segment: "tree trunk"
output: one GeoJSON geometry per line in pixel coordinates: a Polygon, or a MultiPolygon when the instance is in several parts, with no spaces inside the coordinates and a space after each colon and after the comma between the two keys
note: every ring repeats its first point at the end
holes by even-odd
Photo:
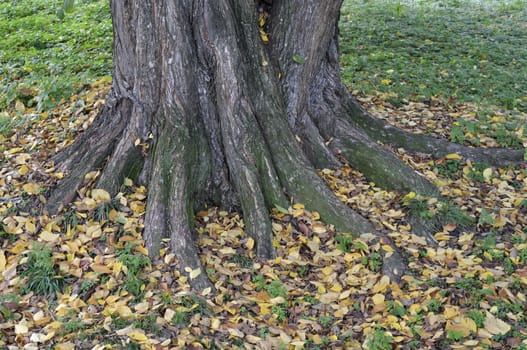
{"type": "MultiPolygon", "coordinates": [[[[372,224],[337,199],[317,174],[317,168],[339,166],[335,151],[341,152],[349,162],[379,184],[392,189],[438,195],[438,190],[378,143],[374,135],[385,135],[390,142],[395,142],[386,125],[373,122],[358,107],[339,78],[337,28],[341,0],[267,1],[259,3],[252,0],[170,0],[164,1],[140,0],[111,1],[114,35],[114,57],[113,86],[106,105],[92,126],[69,148],[54,157],[57,165],[69,175],[51,192],[47,209],[54,213],[73,199],[87,172],[96,168],[103,170],[96,186],[115,194],[126,176],[149,186],[144,236],[150,255],[158,254],[162,238],[169,236],[172,250],[179,259],[181,267],[199,268],[200,264],[192,231],[195,210],[209,204],[243,211],[246,233],[256,240],[258,256],[266,258],[273,256],[272,237],[269,209],[276,205],[285,206],[293,199],[320,213],[322,219],[335,225],[338,230],[354,234],[375,231],[372,224]],[[263,28],[259,28],[259,15],[269,17],[263,28]],[[261,36],[261,30],[267,33],[269,44],[261,36]]],[[[399,255],[394,254],[386,272],[395,278],[401,275],[403,266],[399,255]]],[[[197,288],[208,286],[204,273],[191,283],[197,288]]]]}

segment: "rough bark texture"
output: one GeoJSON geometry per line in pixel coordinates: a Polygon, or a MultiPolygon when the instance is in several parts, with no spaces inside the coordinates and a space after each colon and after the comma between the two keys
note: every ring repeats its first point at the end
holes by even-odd
{"type": "MultiPolygon", "coordinates": [[[[372,118],[361,110],[341,82],[338,63],[337,23],[342,0],[296,0],[259,4],[251,0],[169,0],[165,1],[139,0],[121,1],[113,0],[111,5],[114,27],[114,59],[113,86],[106,106],[94,123],[71,147],[55,157],[57,165],[70,175],[51,193],[47,208],[53,213],[73,199],[87,172],[97,167],[103,170],[97,186],[115,193],[126,176],[149,186],[144,236],[150,254],[155,255],[160,250],[161,239],[168,236],[182,267],[200,267],[192,232],[194,210],[207,203],[243,211],[247,234],[255,239],[259,256],[266,258],[273,255],[271,226],[267,210],[276,205],[287,206],[291,198],[320,213],[323,220],[334,225],[339,230],[355,234],[375,231],[372,224],[338,200],[319,177],[316,169],[340,165],[333,152],[338,149],[350,163],[379,185],[392,189],[438,195],[438,190],[378,142],[397,143],[412,150],[426,151],[438,154],[455,151],[493,163],[493,153],[475,150],[426,137],[411,135],[372,118]],[[258,12],[263,6],[270,16],[266,28],[271,43],[264,44],[259,36],[258,12]]],[[[384,272],[397,279],[405,268],[397,252],[389,258],[384,272]]],[[[204,273],[193,284],[197,289],[208,285],[204,273]]],[[[518,160],[514,153],[509,161],[518,160]]]]}

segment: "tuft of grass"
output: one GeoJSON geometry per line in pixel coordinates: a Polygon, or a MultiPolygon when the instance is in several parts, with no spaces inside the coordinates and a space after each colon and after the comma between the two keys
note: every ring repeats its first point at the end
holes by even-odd
{"type": "Polygon", "coordinates": [[[13,118],[12,118],[8,115],[0,115],[0,136],[7,137],[9,137],[12,133],[15,126],[15,122],[13,118]]]}
{"type": "Polygon", "coordinates": [[[381,254],[377,252],[372,252],[372,253],[366,256],[362,257],[361,262],[361,264],[370,269],[371,271],[376,272],[380,271],[381,268],[383,263],[381,254]]]}
{"type": "Polygon", "coordinates": [[[337,248],[342,251],[345,252],[349,252],[353,249],[354,245],[354,240],[352,236],[347,234],[340,234],[336,235],[335,240],[337,243],[337,248]]]}
{"type": "Polygon", "coordinates": [[[388,350],[393,348],[392,345],[394,341],[393,337],[385,332],[385,331],[379,328],[370,334],[366,343],[366,349],[371,350],[388,350]]]}
{"type": "Polygon", "coordinates": [[[142,277],[142,272],[145,267],[150,266],[151,262],[147,256],[140,254],[134,254],[132,251],[134,246],[129,243],[125,245],[124,249],[118,252],[118,261],[125,265],[127,270],[127,276],[125,281],[124,288],[138,299],[140,299],[144,292],[144,284],[146,283],[146,279],[142,277]]]}
{"type": "Polygon", "coordinates": [[[440,311],[441,307],[441,303],[437,298],[433,298],[428,302],[427,307],[430,312],[437,313],[440,311]]]}
{"type": "Polygon", "coordinates": [[[460,161],[458,160],[446,160],[445,162],[441,164],[437,164],[435,167],[437,168],[439,174],[444,176],[450,179],[454,179],[459,174],[460,166],[460,161]]]}
{"type": "Polygon", "coordinates": [[[484,323],[486,316],[484,312],[477,310],[473,309],[468,311],[468,317],[472,319],[475,323],[478,328],[482,328],[484,327],[484,323]]]}
{"type": "Polygon", "coordinates": [[[247,256],[240,254],[236,253],[238,254],[234,254],[231,259],[232,262],[240,265],[241,267],[246,268],[251,268],[253,265],[253,261],[247,256]]]}
{"type": "Polygon", "coordinates": [[[34,244],[27,255],[26,268],[21,275],[25,280],[25,282],[21,290],[23,294],[30,292],[50,298],[54,298],[57,292],[61,292],[64,285],[63,279],[59,276],[59,272],[54,263],[51,250],[47,247],[41,244],[34,244]]]}
{"type": "Polygon", "coordinates": [[[406,208],[410,214],[414,215],[424,220],[428,226],[435,230],[439,230],[446,224],[455,224],[460,229],[468,229],[474,224],[475,220],[470,216],[456,206],[448,202],[440,201],[435,198],[430,198],[416,194],[412,192],[402,199],[402,203],[406,208]]]}
{"type": "Polygon", "coordinates": [[[287,299],[287,290],[280,280],[274,280],[266,286],[266,289],[269,294],[271,298],[280,297],[284,297],[282,298],[287,299]]]}

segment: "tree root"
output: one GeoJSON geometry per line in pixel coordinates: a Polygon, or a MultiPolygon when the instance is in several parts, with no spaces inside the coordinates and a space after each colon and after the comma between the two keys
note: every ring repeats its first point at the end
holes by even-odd
{"type": "Polygon", "coordinates": [[[126,114],[129,108],[129,104],[124,100],[119,100],[111,93],[106,105],[89,129],[80,135],[74,144],[64,150],[53,157],[52,160],[56,165],[56,171],[60,171],[66,173],[67,177],[61,181],[60,188],[51,191],[46,201],[45,208],[50,214],[55,214],[60,211],[65,204],[72,202],[77,194],[77,190],[81,187],[85,180],[85,175],[88,171],[96,169],[103,165],[107,157],[113,152],[114,146],[122,133],[127,121],[126,114]]]}
{"type": "Polygon", "coordinates": [[[456,153],[465,158],[475,161],[487,163],[494,166],[504,166],[524,163],[524,149],[486,148],[473,148],[454,143],[428,135],[420,134],[414,134],[396,127],[383,120],[375,118],[361,108],[357,101],[350,97],[345,104],[352,122],[374,140],[388,144],[393,144],[413,152],[419,152],[431,154],[436,158],[443,157],[448,154],[452,153],[456,153]]]}

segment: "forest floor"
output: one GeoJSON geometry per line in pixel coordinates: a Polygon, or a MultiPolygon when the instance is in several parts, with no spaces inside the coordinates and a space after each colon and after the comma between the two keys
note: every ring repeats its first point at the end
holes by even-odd
{"type": "MultiPolygon", "coordinates": [[[[56,173],[48,160],[50,155],[72,143],[95,117],[109,88],[107,39],[107,15],[101,2],[85,2],[61,19],[40,0],[22,2],[0,1],[0,12],[11,20],[0,23],[0,34],[38,19],[61,31],[70,23],[95,31],[94,20],[105,30],[94,34],[93,59],[68,59],[85,64],[82,76],[67,64],[57,64],[55,73],[45,69],[46,60],[53,61],[57,46],[73,47],[71,52],[84,52],[83,35],[73,31],[61,41],[19,33],[25,41],[26,58],[12,58],[16,50],[0,44],[2,64],[0,116],[0,349],[205,349],[458,349],[527,349],[527,165],[502,168],[471,162],[453,153],[438,160],[427,154],[410,154],[399,148],[393,151],[440,188],[443,196],[462,210],[436,231],[437,248],[411,234],[405,215],[410,209],[426,220],[441,212],[441,204],[411,193],[395,193],[378,188],[349,166],[319,171],[338,196],[390,235],[407,259],[409,268],[399,285],[391,281],[381,273],[381,251],[390,251],[390,245],[373,244],[371,234],[355,239],[319,221],[319,215],[298,203],[272,211],[276,259],[265,261],[256,259],[253,240],[244,235],[241,215],[211,207],[196,214],[196,227],[204,270],[191,271],[190,275],[207,274],[217,289],[193,293],[185,277],[179,275],[176,258],[165,248],[157,260],[148,259],[141,236],[147,189],[126,180],[117,197],[92,187],[98,172],[90,172],[76,202],[56,217],[49,217],[34,209],[33,204],[44,201],[43,192],[64,174],[56,173]],[[475,225],[465,230],[462,220],[466,214],[475,225]]],[[[414,132],[432,133],[468,145],[518,147],[527,146],[527,122],[524,53],[526,13],[525,1],[508,2],[500,12],[487,13],[484,6],[464,8],[461,1],[446,1],[443,21],[432,21],[426,3],[391,5],[378,1],[347,1],[341,26],[343,73],[362,105],[373,114],[414,132]],[[457,52],[459,45],[437,50],[447,40],[429,37],[448,27],[450,41],[463,40],[464,52],[457,52]],[[411,30],[417,36],[395,45],[391,34],[409,38],[411,30]],[[489,41],[484,57],[472,52],[489,41]],[[457,13],[447,27],[441,27],[448,13],[457,13]],[[463,39],[455,35],[466,35],[459,27],[473,32],[463,39]],[[479,70],[470,84],[472,70],[479,70]],[[363,35],[365,28],[371,28],[372,34],[363,35]]]]}

